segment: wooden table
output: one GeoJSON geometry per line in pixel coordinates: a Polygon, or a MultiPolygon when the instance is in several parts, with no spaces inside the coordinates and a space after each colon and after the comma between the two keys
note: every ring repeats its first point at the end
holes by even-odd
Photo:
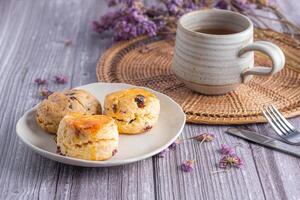
{"type": "MultiPolygon", "coordinates": [[[[86,168],[70,166],[51,161],[38,155],[25,146],[16,136],[15,127],[17,120],[28,109],[40,102],[39,95],[40,88],[33,83],[34,79],[40,77],[52,80],[54,75],[63,74],[69,76],[69,82],[65,85],[54,84],[50,81],[49,88],[53,90],[61,90],[89,83],[96,82],[95,67],[98,58],[112,43],[112,38],[108,35],[99,36],[91,30],[91,22],[97,18],[107,10],[103,1],[95,0],[1,0],[0,5],[0,99],[1,106],[0,145],[0,199],[119,199],[189,199],[237,199],[241,200],[252,199],[300,199],[300,159],[255,145],[225,134],[226,126],[186,125],[181,137],[190,137],[204,132],[213,133],[217,136],[214,142],[201,144],[191,141],[182,143],[175,151],[171,151],[165,158],[152,157],[143,161],[123,166],[106,168],[86,168]],[[216,152],[222,143],[234,145],[239,143],[243,145],[237,148],[237,152],[245,162],[245,167],[241,170],[232,170],[227,173],[211,174],[216,168],[220,155],[216,152]],[[185,159],[196,159],[195,171],[189,173],[183,173],[178,167],[185,159]],[[68,40],[72,40],[72,44],[67,46],[63,43],[68,40]]],[[[300,8],[298,0],[288,1],[281,0],[280,5],[293,19],[299,19],[299,13],[294,7],[300,8]]],[[[267,135],[276,136],[268,125],[252,125],[248,127],[267,135]]],[[[300,129],[300,117],[291,120],[294,125],[300,129]]]]}

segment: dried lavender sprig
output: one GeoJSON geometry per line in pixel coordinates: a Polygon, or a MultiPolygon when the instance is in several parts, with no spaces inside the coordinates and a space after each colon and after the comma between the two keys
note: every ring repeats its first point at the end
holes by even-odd
{"type": "Polygon", "coordinates": [[[192,137],[191,137],[183,139],[181,139],[182,141],[187,140],[195,140],[200,142],[201,145],[204,142],[210,142],[214,140],[215,136],[214,134],[207,133],[203,133],[192,137]]]}
{"type": "Polygon", "coordinates": [[[45,79],[37,78],[34,80],[34,84],[35,83],[38,85],[42,85],[47,84],[47,80],[45,79]]]}
{"type": "Polygon", "coordinates": [[[59,84],[63,84],[67,83],[67,77],[63,75],[56,75],[55,77],[54,75],[55,81],[55,82],[59,84]]]}
{"type": "MultiPolygon", "coordinates": [[[[115,11],[110,11],[106,14],[98,21],[93,21],[93,26],[94,30],[100,33],[107,30],[113,30],[115,40],[126,40],[135,38],[141,35],[145,35],[154,36],[161,33],[168,34],[176,29],[177,19],[187,12],[203,8],[216,8],[230,10],[245,14],[251,17],[266,27],[270,28],[266,22],[262,18],[255,16],[254,9],[264,10],[275,14],[278,18],[280,23],[287,25],[290,30],[292,29],[299,33],[300,29],[298,26],[288,20],[276,7],[273,0],[216,0],[212,1],[204,0],[159,0],[163,6],[152,6],[149,8],[144,6],[140,0],[108,0],[108,6],[114,6],[119,5],[115,11]]],[[[292,35],[293,31],[290,31],[292,35]]]]}
{"type": "Polygon", "coordinates": [[[239,167],[243,166],[243,161],[236,155],[226,155],[222,157],[219,163],[219,167],[222,168],[226,169],[234,167],[237,168],[241,168],[239,167]]]}

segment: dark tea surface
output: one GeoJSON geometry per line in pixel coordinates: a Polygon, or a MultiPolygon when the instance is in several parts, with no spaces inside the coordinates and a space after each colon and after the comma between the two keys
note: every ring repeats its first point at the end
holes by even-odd
{"type": "Polygon", "coordinates": [[[225,35],[237,33],[239,32],[231,29],[223,28],[201,28],[194,31],[196,31],[196,32],[208,34],[219,35],[225,35]]]}

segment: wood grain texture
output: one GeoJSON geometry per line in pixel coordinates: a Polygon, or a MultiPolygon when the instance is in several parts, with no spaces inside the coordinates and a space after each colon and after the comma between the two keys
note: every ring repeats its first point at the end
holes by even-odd
{"type": "MultiPolygon", "coordinates": [[[[244,199],[300,199],[300,160],[290,156],[254,145],[225,134],[226,126],[210,126],[186,125],[181,138],[186,138],[200,133],[207,132],[216,134],[217,139],[213,142],[200,144],[192,141],[187,141],[179,145],[175,151],[170,151],[165,158],[154,157],[143,161],[123,166],[107,168],[86,168],[69,166],[51,161],[34,153],[16,138],[15,125],[18,119],[24,112],[40,101],[38,93],[41,88],[33,84],[33,80],[38,77],[47,78],[50,82],[48,87],[52,90],[60,90],[90,83],[96,81],[95,66],[99,55],[112,44],[112,38],[108,35],[96,35],[90,28],[91,22],[107,10],[103,1],[91,0],[87,1],[81,0],[66,1],[62,0],[13,0],[0,2],[0,103],[1,107],[0,120],[0,199],[119,199],[244,199]],[[233,170],[228,173],[211,174],[215,169],[220,156],[216,151],[222,143],[234,145],[241,144],[237,149],[238,154],[247,162],[243,170],[233,170]],[[185,159],[196,159],[195,171],[191,173],[184,173],[179,170],[179,166],[185,159]],[[52,84],[53,76],[58,74],[67,75],[70,81],[65,85],[52,84]],[[64,40],[73,40],[69,47],[64,45],[64,40]]],[[[247,127],[270,136],[275,136],[268,125],[252,125],[247,127]]],[[[297,12],[290,11],[296,4],[296,0],[279,4],[291,13],[291,18],[297,18],[297,12]]],[[[300,117],[291,121],[300,130],[300,117]]]]}

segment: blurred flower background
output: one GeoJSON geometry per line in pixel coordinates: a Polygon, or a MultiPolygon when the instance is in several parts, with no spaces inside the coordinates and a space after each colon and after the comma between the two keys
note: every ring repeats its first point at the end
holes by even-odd
{"type": "Polygon", "coordinates": [[[176,28],[176,23],[179,17],[186,13],[194,10],[214,8],[230,10],[249,16],[257,27],[271,29],[266,21],[267,20],[276,21],[282,25],[284,31],[293,37],[300,32],[299,27],[287,19],[280,11],[274,0],[158,0],[153,5],[147,6],[144,5],[141,0],[106,0],[109,7],[113,8],[104,15],[98,20],[93,22],[93,29],[97,32],[101,33],[105,31],[112,30],[116,41],[123,40],[128,40],[143,35],[154,36],[158,34],[170,34],[175,32],[176,28]],[[256,10],[272,13],[274,17],[271,17],[257,14],[256,10]]]}

